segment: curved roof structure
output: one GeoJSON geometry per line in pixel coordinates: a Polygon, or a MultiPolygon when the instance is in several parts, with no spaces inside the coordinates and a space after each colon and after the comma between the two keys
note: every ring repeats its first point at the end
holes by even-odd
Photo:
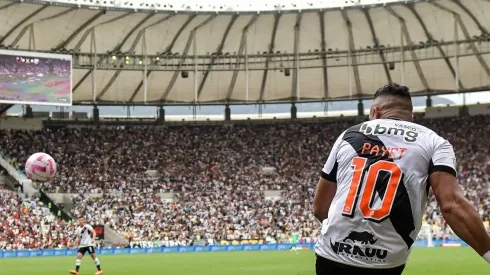
{"type": "Polygon", "coordinates": [[[263,12],[249,12],[230,10],[215,12],[150,10],[108,5],[88,7],[81,5],[82,0],[62,1],[56,5],[33,3],[0,0],[0,43],[3,48],[73,54],[73,98],[75,102],[95,102],[113,104],[131,103],[168,104],[192,104],[301,101],[317,101],[371,97],[376,89],[390,81],[408,85],[413,93],[423,95],[430,94],[490,90],[490,0],[442,0],[364,5],[355,4],[340,8],[293,10],[274,9],[263,12]]]}

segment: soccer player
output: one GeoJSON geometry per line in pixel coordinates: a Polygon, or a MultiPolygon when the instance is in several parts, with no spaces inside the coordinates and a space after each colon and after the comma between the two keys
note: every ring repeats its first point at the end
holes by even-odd
{"type": "Polygon", "coordinates": [[[96,275],[103,274],[103,272],[100,267],[100,263],[95,253],[94,247],[95,243],[96,232],[90,225],[85,223],[85,219],[82,217],[78,218],[79,226],[75,232],[77,239],[80,239],[80,243],[77,256],[76,265],[76,270],[70,270],[68,273],[78,275],[79,273],[80,266],[82,262],[82,258],[87,251],[93,260],[97,268],[96,275]]]}
{"type": "Polygon", "coordinates": [[[323,168],[314,199],[313,211],[315,216],[322,224],[320,236],[315,248],[316,256],[316,271],[317,275],[330,274],[402,274],[413,244],[421,228],[423,212],[426,206],[429,191],[431,187],[440,207],[444,218],[454,232],[490,264],[490,238],[473,206],[465,199],[456,180],[455,155],[451,144],[426,127],[413,123],[413,106],[408,88],[392,83],[381,88],[376,91],[370,113],[370,121],[349,128],[338,137],[323,168]]]}
{"type": "Polygon", "coordinates": [[[291,251],[293,251],[293,250],[297,252],[297,243],[299,235],[299,233],[295,230],[293,229],[291,236],[291,242],[292,248],[291,246],[291,251]]]}

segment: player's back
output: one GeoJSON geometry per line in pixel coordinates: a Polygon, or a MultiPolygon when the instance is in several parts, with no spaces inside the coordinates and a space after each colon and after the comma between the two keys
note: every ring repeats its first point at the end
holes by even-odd
{"type": "Polygon", "coordinates": [[[411,247],[421,227],[422,217],[426,204],[428,189],[427,179],[430,174],[437,171],[444,171],[454,173],[454,153],[451,145],[428,128],[414,123],[392,119],[379,119],[366,122],[350,128],[341,135],[336,142],[322,172],[322,177],[337,183],[337,191],[329,210],[328,217],[324,222],[316,249],[317,254],[331,260],[354,266],[386,268],[395,267],[405,264],[410,252],[411,247]]]}

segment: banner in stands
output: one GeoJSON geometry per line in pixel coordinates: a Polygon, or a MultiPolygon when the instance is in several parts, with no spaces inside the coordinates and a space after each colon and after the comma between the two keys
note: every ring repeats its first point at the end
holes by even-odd
{"type": "Polygon", "coordinates": [[[93,227],[96,233],[96,240],[103,240],[104,238],[104,225],[97,225],[93,227]]]}
{"type": "MultiPolygon", "coordinates": [[[[170,247],[144,248],[110,248],[96,249],[96,253],[102,255],[136,254],[169,253],[207,252],[245,251],[267,251],[290,250],[292,245],[290,244],[251,244],[247,245],[227,245],[205,246],[192,246],[170,247]]],[[[9,251],[0,251],[0,258],[11,258],[34,257],[65,256],[76,256],[78,249],[55,249],[51,250],[31,250],[9,251]]],[[[445,246],[449,243],[454,244],[458,243],[462,246],[467,246],[467,244],[459,240],[446,241],[436,240],[432,243],[436,246],[445,246]]],[[[315,245],[314,242],[310,244],[299,244],[295,247],[300,247],[304,250],[313,250],[315,245]]],[[[428,244],[426,240],[417,240],[413,246],[416,247],[427,247],[428,244]]]]}

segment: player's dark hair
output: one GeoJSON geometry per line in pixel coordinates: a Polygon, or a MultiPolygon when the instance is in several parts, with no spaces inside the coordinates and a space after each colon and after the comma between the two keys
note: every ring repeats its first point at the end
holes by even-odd
{"type": "Polygon", "coordinates": [[[374,99],[381,96],[393,96],[403,98],[411,101],[411,97],[410,92],[408,87],[400,85],[396,83],[392,82],[382,87],[377,90],[374,96],[374,99]]]}

